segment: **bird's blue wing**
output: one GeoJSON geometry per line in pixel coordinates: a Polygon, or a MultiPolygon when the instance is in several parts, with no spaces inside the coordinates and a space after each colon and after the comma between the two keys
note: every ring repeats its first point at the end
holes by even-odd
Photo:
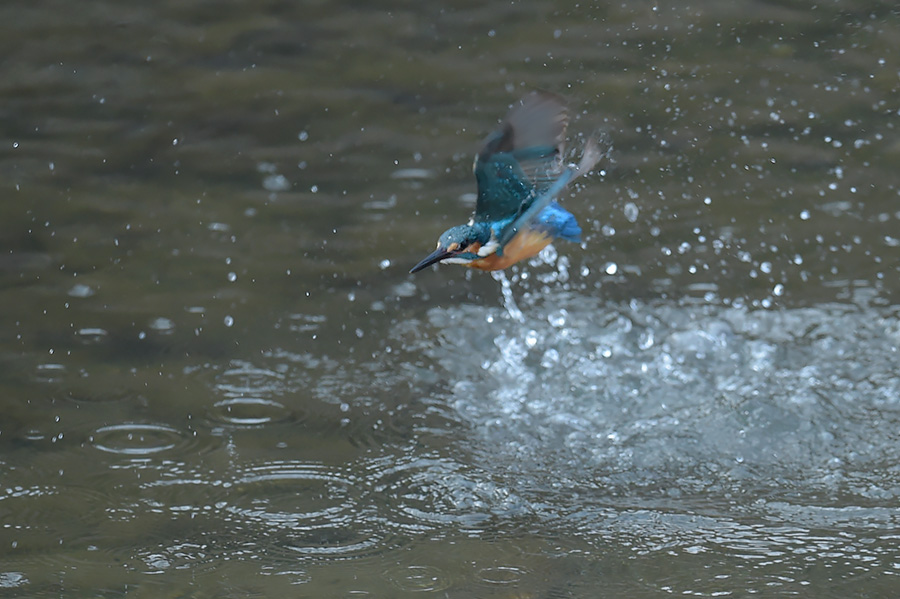
{"type": "Polygon", "coordinates": [[[501,249],[521,230],[529,225],[559,194],[572,179],[576,173],[575,169],[569,169],[565,170],[552,184],[529,202],[522,205],[522,210],[510,223],[505,226],[498,236],[498,241],[501,249]]]}
{"type": "MultiPolygon", "coordinates": [[[[548,186],[535,192],[532,197],[522,203],[519,213],[507,224],[503,228],[497,236],[500,247],[497,252],[502,253],[502,249],[519,231],[532,224],[572,180],[590,171],[602,157],[598,136],[594,135],[586,141],[581,159],[577,165],[565,168],[548,186]]],[[[565,232],[566,227],[562,226],[554,236],[576,240],[580,235],[580,230],[572,217],[573,228],[570,235],[565,232]]],[[[553,222],[548,221],[544,224],[553,226],[553,222]]],[[[558,210],[570,215],[557,206],[558,210]]],[[[553,219],[553,214],[549,214],[549,218],[553,219]]],[[[559,224],[566,225],[561,220],[559,224]]]]}
{"type": "Polygon", "coordinates": [[[474,171],[478,186],[478,196],[474,219],[481,221],[496,221],[516,217],[561,174],[561,158],[568,119],[564,98],[541,90],[527,95],[511,109],[498,130],[489,135],[475,160],[474,171]]]}
{"type": "Polygon", "coordinates": [[[512,153],[503,152],[490,155],[486,159],[476,161],[475,174],[478,187],[478,194],[474,220],[494,222],[516,216],[524,202],[533,198],[534,186],[527,178],[518,162],[512,153]]]}

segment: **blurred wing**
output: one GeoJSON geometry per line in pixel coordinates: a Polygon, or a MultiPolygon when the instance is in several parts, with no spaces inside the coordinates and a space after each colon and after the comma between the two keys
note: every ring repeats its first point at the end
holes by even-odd
{"type": "Polygon", "coordinates": [[[498,130],[488,136],[475,161],[474,170],[478,186],[478,196],[475,214],[476,220],[497,220],[511,217],[519,213],[523,205],[547,188],[562,172],[562,156],[568,118],[565,101],[561,96],[543,91],[534,91],[522,98],[509,112],[498,130]]]}
{"type": "Polygon", "coordinates": [[[565,171],[557,180],[539,195],[534,198],[529,205],[523,207],[522,212],[511,222],[505,226],[498,237],[498,241],[501,249],[521,230],[526,228],[537,216],[541,211],[548,206],[573,178],[575,171],[571,169],[565,171]]]}
{"type": "Polygon", "coordinates": [[[497,238],[501,249],[521,230],[527,227],[562,191],[568,183],[580,176],[589,173],[602,157],[597,135],[594,135],[586,142],[582,156],[577,166],[564,169],[558,177],[549,185],[521,205],[521,212],[508,224],[503,229],[497,238]]]}

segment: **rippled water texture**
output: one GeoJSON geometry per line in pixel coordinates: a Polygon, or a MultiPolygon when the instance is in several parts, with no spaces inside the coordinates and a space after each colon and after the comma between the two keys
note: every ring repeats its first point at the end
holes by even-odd
{"type": "Polygon", "coordinates": [[[898,158],[900,12],[890,2],[507,3],[128,3],[13,0],[0,6],[0,187],[0,328],[0,595],[14,597],[482,597],[513,598],[710,596],[895,597],[900,591],[900,258],[898,158]],[[564,201],[585,229],[583,245],[560,244],[497,277],[446,265],[407,275],[445,228],[465,221],[473,205],[471,160],[478,143],[517,98],[537,87],[571,98],[571,146],[596,129],[611,145],[609,158],[564,201]]]}

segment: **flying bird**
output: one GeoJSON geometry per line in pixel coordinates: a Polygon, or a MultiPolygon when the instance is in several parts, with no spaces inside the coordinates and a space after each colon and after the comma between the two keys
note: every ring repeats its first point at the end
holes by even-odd
{"type": "Polygon", "coordinates": [[[436,263],[458,264],[486,271],[501,270],[535,255],[556,239],[580,242],[581,230],[574,216],[559,205],[556,200],[565,187],[578,177],[590,171],[602,157],[596,137],[588,138],[578,165],[564,165],[564,144],[569,119],[565,99],[551,92],[533,90],[512,107],[499,128],[487,137],[475,159],[473,169],[477,183],[477,198],[475,211],[468,223],[450,228],[439,237],[436,249],[412,268],[409,273],[414,273],[436,263]]]}

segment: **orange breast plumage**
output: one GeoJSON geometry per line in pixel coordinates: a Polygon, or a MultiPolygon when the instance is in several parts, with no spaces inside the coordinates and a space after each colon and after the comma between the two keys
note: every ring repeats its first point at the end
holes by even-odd
{"type": "Polygon", "coordinates": [[[485,257],[466,263],[466,266],[486,271],[502,270],[520,261],[531,257],[537,254],[553,241],[553,237],[542,231],[526,229],[516,234],[506,245],[503,249],[503,255],[493,253],[485,257]]]}

